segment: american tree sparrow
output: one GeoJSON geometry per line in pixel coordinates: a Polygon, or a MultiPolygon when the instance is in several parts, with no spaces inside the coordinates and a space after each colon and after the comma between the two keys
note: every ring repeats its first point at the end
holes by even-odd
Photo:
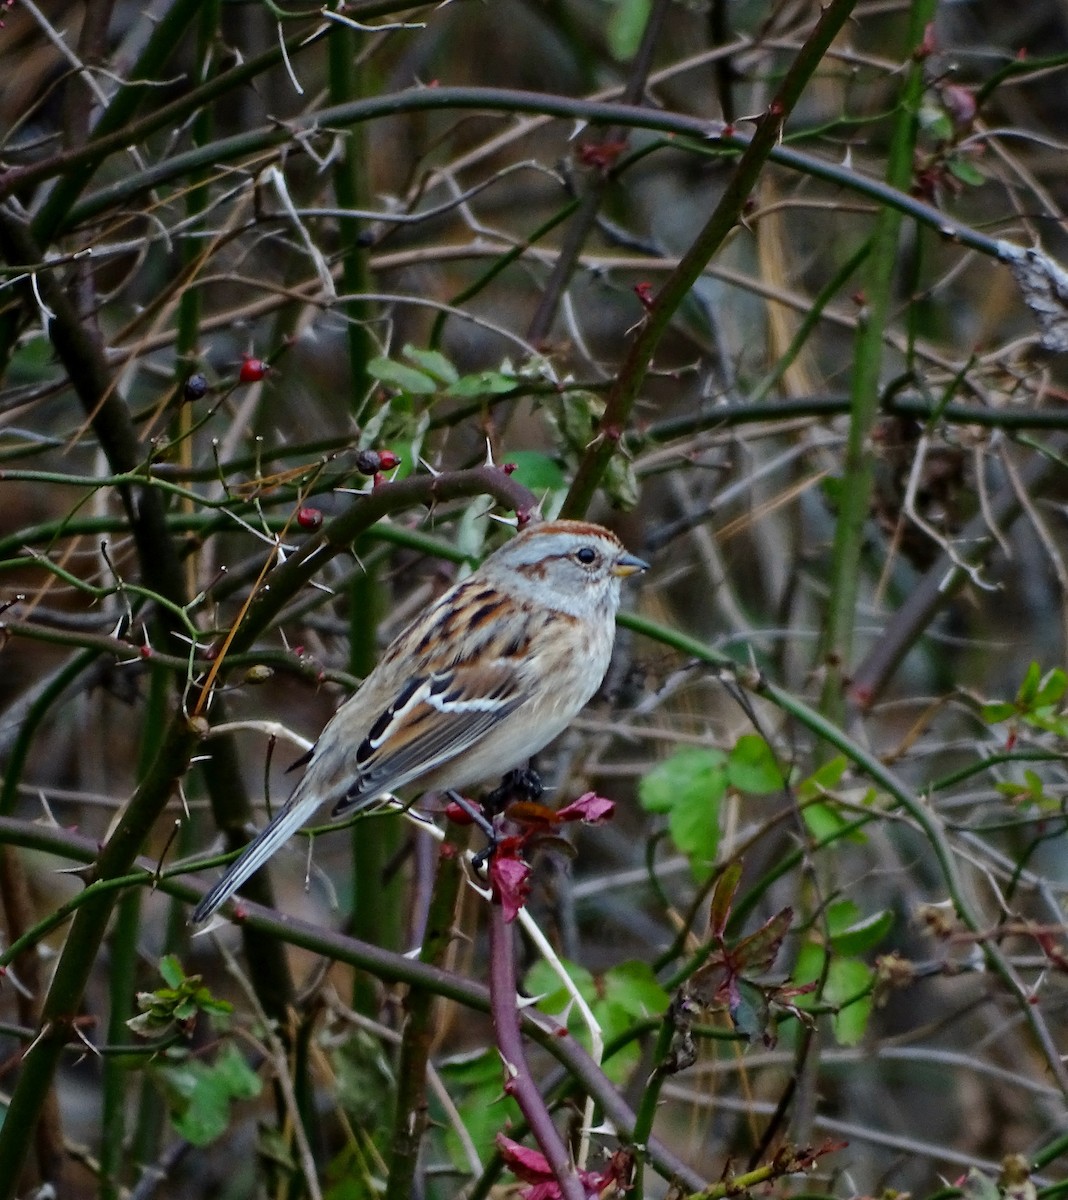
{"type": "Polygon", "coordinates": [[[621,579],[647,569],[647,563],[628,553],[614,534],[597,524],[559,519],[527,528],[491,555],[472,574],[449,589],[395,639],[353,696],[340,707],[304,761],[308,768],[288,800],[195,909],[192,923],[204,922],[299,828],[326,804],[337,818],[360,804],[417,783],[421,791],[458,789],[497,778],[536,753],[562,732],[598,689],[607,671],[613,645],[621,579]]]}

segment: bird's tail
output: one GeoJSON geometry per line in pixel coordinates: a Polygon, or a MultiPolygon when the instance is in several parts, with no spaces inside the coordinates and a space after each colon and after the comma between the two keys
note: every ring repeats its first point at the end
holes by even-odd
{"type": "Polygon", "coordinates": [[[269,823],[244,849],[239,857],[221,878],[202,899],[192,914],[191,923],[195,925],[203,923],[241,887],[243,883],[263,865],[277,849],[311,818],[321,802],[320,797],[314,794],[300,796],[295,792],[288,803],[279,810],[269,823]]]}

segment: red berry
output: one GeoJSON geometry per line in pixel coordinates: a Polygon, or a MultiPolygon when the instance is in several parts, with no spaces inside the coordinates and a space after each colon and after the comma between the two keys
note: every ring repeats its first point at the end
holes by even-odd
{"type": "Polygon", "coordinates": [[[242,383],[251,383],[263,380],[269,368],[266,362],[258,358],[246,355],[243,359],[239,374],[239,378],[242,383]]]}
{"type": "Polygon", "coordinates": [[[297,521],[300,526],[304,528],[313,530],[318,528],[322,525],[323,517],[322,512],[317,508],[309,506],[304,506],[299,509],[297,516],[297,521]]]}
{"type": "Polygon", "coordinates": [[[507,475],[512,475],[518,468],[519,463],[513,462],[507,462],[501,465],[501,470],[507,475]]]}
{"type": "Polygon", "coordinates": [[[444,810],[444,814],[446,818],[456,824],[463,826],[471,825],[473,821],[471,814],[455,801],[450,801],[446,806],[444,810]]]}
{"type": "Polygon", "coordinates": [[[380,470],[390,470],[398,466],[401,461],[400,457],[391,450],[386,449],[378,451],[379,463],[380,470]]]}

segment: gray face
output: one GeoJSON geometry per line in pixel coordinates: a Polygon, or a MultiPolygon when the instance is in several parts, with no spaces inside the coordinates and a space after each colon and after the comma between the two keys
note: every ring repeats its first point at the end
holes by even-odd
{"type": "Polygon", "coordinates": [[[600,528],[579,522],[554,522],[519,536],[498,551],[486,565],[492,575],[510,576],[510,586],[519,596],[528,596],[539,603],[579,616],[603,612],[606,607],[613,613],[619,604],[620,580],[614,570],[625,552],[616,539],[600,528]]]}

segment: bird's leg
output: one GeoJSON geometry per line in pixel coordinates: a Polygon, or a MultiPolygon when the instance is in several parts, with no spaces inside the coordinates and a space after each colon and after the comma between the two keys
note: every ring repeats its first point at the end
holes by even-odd
{"type": "Polygon", "coordinates": [[[492,813],[502,812],[512,802],[537,802],[543,794],[544,787],[538,773],[530,767],[513,769],[506,774],[499,785],[484,798],[483,807],[492,813]]]}
{"type": "Polygon", "coordinates": [[[528,767],[515,769],[507,773],[496,788],[485,796],[476,814],[475,807],[452,792],[446,793],[456,801],[486,835],[488,840],[487,846],[473,857],[472,864],[476,872],[480,874],[497,847],[500,837],[500,829],[506,809],[514,802],[532,803],[538,801],[545,790],[537,772],[528,767]]]}

